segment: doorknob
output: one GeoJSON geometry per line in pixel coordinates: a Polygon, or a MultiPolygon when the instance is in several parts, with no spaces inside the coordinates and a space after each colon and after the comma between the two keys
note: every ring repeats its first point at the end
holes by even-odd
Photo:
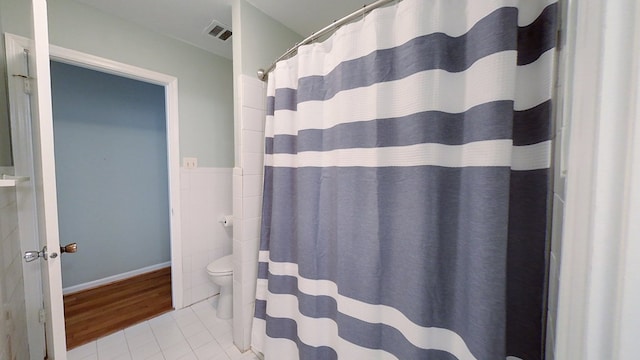
{"type": "Polygon", "coordinates": [[[47,252],[47,248],[45,245],[41,251],[26,251],[23,257],[24,258],[26,262],[31,262],[39,258],[44,258],[42,259],[47,260],[50,258],[55,259],[58,255],[58,254],[54,252],[50,254],[48,253],[47,252]]]}
{"type": "Polygon", "coordinates": [[[40,258],[41,254],[41,252],[37,251],[28,251],[24,253],[24,258],[26,262],[30,262],[40,258]]]}
{"type": "Polygon", "coordinates": [[[76,253],[77,251],[77,244],[75,243],[71,243],[61,247],[60,248],[60,252],[63,253],[76,253]]]}

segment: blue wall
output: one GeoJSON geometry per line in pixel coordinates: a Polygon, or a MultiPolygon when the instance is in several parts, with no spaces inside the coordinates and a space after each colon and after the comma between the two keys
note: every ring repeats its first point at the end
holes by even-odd
{"type": "Polygon", "coordinates": [[[165,262],[170,260],[170,245],[165,104],[163,87],[52,61],[51,68],[59,219],[61,244],[77,242],[79,251],[75,254],[65,254],[62,261],[63,287],[71,286],[165,262]]]}

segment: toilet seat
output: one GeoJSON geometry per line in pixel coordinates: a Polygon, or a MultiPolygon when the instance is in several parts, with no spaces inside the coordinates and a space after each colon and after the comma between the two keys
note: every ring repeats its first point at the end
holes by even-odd
{"type": "Polygon", "coordinates": [[[231,275],[233,271],[232,255],[228,255],[211,262],[206,268],[208,273],[212,275],[231,275]]]}

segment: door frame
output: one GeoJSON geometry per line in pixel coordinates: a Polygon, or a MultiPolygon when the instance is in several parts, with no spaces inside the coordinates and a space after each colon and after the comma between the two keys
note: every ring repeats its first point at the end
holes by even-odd
{"type": "Polygon", "coordinates": [[[614,1],[598,0],[583,2],[568,0],[570,21],[566,31],[570,57],[564,92],[566,101],[564,134],[568,130],[568,143],[562,156],[566,165],[566,198],[561,248],[559,295],[555,348],[555,359],[613,359],[624,360],[637,358],[637,340],[640,333],[640,222],[640,81],[640,48],[631,45],[640,40],[640,25],[636,20],[640,15],[640,7],[635,0],[614,1]]]}
{"type": "Polygon", "coordinates": [[[180,164],[179,151],[179,124],[178,101],[178,78],[149,70],[54,45],[50,45],[50,59],[56,61],[76,66],[153,84],[163,86],[165,90],[165,102],[167,145],[167,156],[168,172],[170,219],[171,265],[172,303],[174,308],[179,309],[183,307],[182,245],[181,232],[180,164]]]}
{"type": "MultiPolygon", "coordinates": [[[[178,81],[175,77],[58,46],[49,45],[49,59],[110,74],[163,86],[165,90],[165,103],[167,146],[167,156],[169,193],[172,288],[172,304],[175,309],[183,308],[182,244],[181,233],[181,216],[179,138],[178,81]]],[[[14,151],[14,156],[23,158],[15,160],[16,175],[27,175],[34,179],[33,160],[28,159],[33,156],[30,121],[18,121],[29,117],[29,100],[14,98],[23,90],[16,87],[9,89],[12,128],[18,130],[15,136],[14,147],[20,143],[20,151],[14,151]],[[18,169],[19,164],[27,164],[24,169],[18,169]]],[[[44,334],[43,327],[39,320],[43,299],[41,274],[37,270],[31,271],[23,266],[25,281],[25,290],[30,348],[44,344],[44,334]]],[[[26,188],[23,192],[18,186],[16,195],[23,196],[25,206],[19,209],[20,234],[23,251],[37,249],[39,245],[37,234],[45,229],[38,229],[36,215],[36,201],[26,188]]],[[[26,49],[32,49],[34,41],[21,36],[5,33],[5,43],[8,56],[18,55],[26,49]]],[[[64,335],[64,328],[55,330],[56,336],[64,335]]],[[[10,82],[11,87],[17,82],[10,82]]]]}
{"type": "MultiPolygon", "coordinates": [[[[12,62],[11,54],[21,53],[25,47],[32,47],[32,41],[25,38],[17,39],[9,34],[5,34],[5,47],[7,64],[7,89],[10,114],[14,174],[29,178],[28,182],[16,182],[16,193],[19,237],[20,237],[21,252],[40,249],[35,192],[33,179],[35,179],[33,139],[32,135],[31,110],[29,94],[25,92],[24,86],[28,80],[24,80],[22,84],[14,75],[20,74],[25,76],[27,71],[26,60],[23,69],[18,70],[18,66],[12,62]]],[[[22,266],[24,286],[27,329],[30,357],[35,358],[44,358],[46,354],[46,346],[45,327],[40,318],[40,312],[44,307],[43,287],[41,266],[34,266],[23,261],[22,266]]]]}

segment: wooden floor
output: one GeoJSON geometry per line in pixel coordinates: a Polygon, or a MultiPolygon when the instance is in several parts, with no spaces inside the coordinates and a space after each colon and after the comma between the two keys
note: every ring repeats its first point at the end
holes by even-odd
{"type": "Polygon", "coordinates": [[[71,349],[123,329],[129,326],[151,318],[168,311],[172,310],[171,287],[171,269],[168,267],[91,289],[69,294],[64,296],[67,348],[71,349]]]}

